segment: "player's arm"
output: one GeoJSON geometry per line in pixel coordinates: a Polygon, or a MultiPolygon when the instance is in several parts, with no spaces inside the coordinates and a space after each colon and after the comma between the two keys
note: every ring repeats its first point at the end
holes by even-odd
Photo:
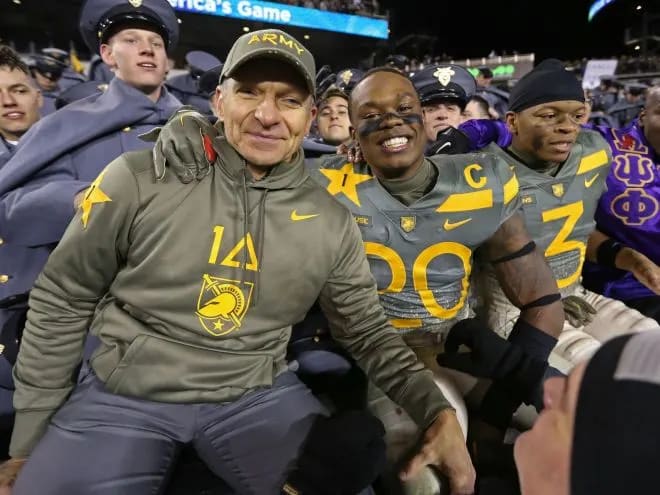
{"type": "Polygon", "coordinates": [[[130,229],[137,209],[138,193],[134,178],[124,163],[124,158],[119,158],[109,165],[93,185],[58,246],[53,252],[31,291],[27,321],[14,371],[16,389],[14,396],[16,415],[10,450],[11,457],[26,457],[43,434],[51,417],[66,399],[73,388],[77,379],[75,371],[81,360],[85,337],[99,300],[105,295],[128,251],[130,229]]]}
{"type": "Polygon", "coordinates": [[[521,213],[513,213],[499,228],[485,245],[486,258],[491,262],[503,291],[511,302],[522,311],[510,337],[511,341],[518,344],[531,354],[545,361],[556,343],[557,338],[563,327],[564,315],[556,281],[544,257],[527,232],[521,213]]]}
{"type": "Polygon", "coordinates": [[[627,246],[613,238],[596,229],[592,233],[589,237],[587,245],[586,258],[587,260],[600,265],[627,271],[633,274],[637,280],[656,294],[660,294],[660,267],[645,255],[627,246]]]}
{"type": "Polygon", "coordinates": [[[537,405],[539,385],[548,371],[547,358],[554,347],[563,325],[564,315],[556,282],[549,267],[527,232],[522,215],[514,212],[499,228],[483,248],[486,256],[491,261],[499,282],[509,300],[522,311],[507,341],[502,338],[477,320],[461,320],[450,331],[445,344],[445,353],[438,356],[439,364],[478,376],[494,379],[478,408],[478,418],[501,431],[505,430],[513,414],[522,402],[537,405]],[[470,349],[470,353],[456,354],[460,345],[465,345],[470,349]]]}

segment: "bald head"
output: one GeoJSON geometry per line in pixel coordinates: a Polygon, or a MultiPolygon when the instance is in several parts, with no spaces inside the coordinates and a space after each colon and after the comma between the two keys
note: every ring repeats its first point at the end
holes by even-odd
{"type": "Polygon", "coordinates": [[[657,105],[660,100],[660,85],[655,85],[648,89],[647,92],[646,100],[645,104],[645,108],[648,108],[654,105],[657,105]]]}

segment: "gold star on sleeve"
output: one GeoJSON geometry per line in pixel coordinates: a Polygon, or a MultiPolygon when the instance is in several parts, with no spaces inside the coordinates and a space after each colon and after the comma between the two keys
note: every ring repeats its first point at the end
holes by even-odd
{"type": "Polygon", "coordinates": [[[100,187],[101,182],[105,173],[104,169],[90,186],[80,206],[82,212],[81,221],[82,219],[83,228],[86,228],[88,222],[92,207],[94,204],[113,201],[112,199],[103,192],[100,187]]]}
{"type": "Polygon", "coordinates": [[[356,205],[361,206],[358,196],[357,187],[360,183],[373,179],[372,175],[355,173],[353,167],[353,163],[347,163],[339,170],[321,168],[320,172],[330,180],[326,190],[332,195],[335,196],[341,192],[356,205]]]}

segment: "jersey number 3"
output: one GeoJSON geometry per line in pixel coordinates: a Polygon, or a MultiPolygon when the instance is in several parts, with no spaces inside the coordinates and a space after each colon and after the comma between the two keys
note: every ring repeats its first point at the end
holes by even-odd
{"type": "Polygon", "coordinates": [[[577,250],[580,255],[580,260],[576,269],[573,273],[566,277],[561,279],[557,279],[558,288],[564,288],[575,282],[579,279],[586,252],[586,246],[584,242],[568,239],[584,211],[582,200],[542,212],[542,218],[544,223],[558,220],[565,219],[563,224],[556,236],[548,246],[544,254],[548,258],[566,253],[572,251],[577,250]]]}

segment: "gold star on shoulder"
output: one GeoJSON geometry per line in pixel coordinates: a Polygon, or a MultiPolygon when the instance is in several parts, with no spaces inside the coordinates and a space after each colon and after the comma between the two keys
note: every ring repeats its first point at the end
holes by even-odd
{"type": "Polygon", "coordinates": [[[106,171],[104,169],[89,187],[82,202],[81,203],[80,208],[82,211],[81,221],[82,219],[83,228],[86,228],[92,208],[94,204],[113,201],[112,199],[103,192],[100,187],[100,184],[106,171]]]}
{"type": "Polygon", "coordinates": [[[330,181],[327,187],[327,191],[333,196],[342,193],[356,205],[361,206],[358,196],[357,187],[360,183],[373,179],[372,175],[355,173],[353,163],[346,163],[340,170],[330,169],[320,169],[320,172],[327,177],[330,181]]]}

